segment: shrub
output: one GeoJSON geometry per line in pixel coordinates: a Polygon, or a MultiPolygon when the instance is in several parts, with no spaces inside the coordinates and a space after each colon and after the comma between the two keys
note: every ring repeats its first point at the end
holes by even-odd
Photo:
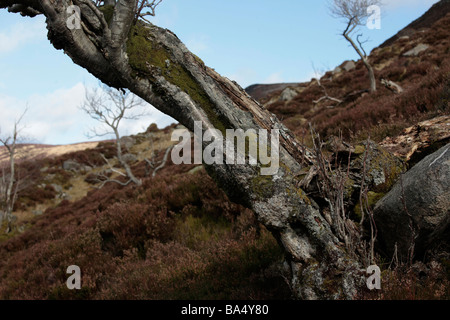
{"type": "Polygon", "coordinates": [[[159,209],[150,205],[138,204],[122,202],[123,203],[115,203],[108,207],[100,216],[97,224],[102,240],[102,249],[111,252],[113,256],[122,256],[124,250],[128,250],[133,248],[137,248],[141,257],[145,259],[145,244],[147,240],[158,239],[158,241],[165,242],[171,239],[174,227],[174,221],[171,217],[172,214],[165,209],[159,209]]]}
{"type": "MultiPolygon", "coordinates": [[[[282,251],[270,233],[259,226],[252,212],[232,203],[203,170],[193,174],[182,173],[171,175],[170,164],[167,171],[161,170],[156,178],[144,178],[142,187],[107,184],[104,188],[90,191],[86,197],[76,202],[63,201],[56,207],[47,209],[46,213],[31,220],[29,228],[22,233],[0,242],[0,299],[169,299],[186,298],[201,299],[238,298],[242,299],[259,298],[288,298],[290,293],[276,268],[262,277],[261,272],[282,258],[282,251]],[[68,276],[65,272],[68,265],[78,265],[82,272],[82,290],[68,290],[65,283],[68,276]]],[[[177,172],[185,172],[192,166],[180,166],[177,172]]]]}

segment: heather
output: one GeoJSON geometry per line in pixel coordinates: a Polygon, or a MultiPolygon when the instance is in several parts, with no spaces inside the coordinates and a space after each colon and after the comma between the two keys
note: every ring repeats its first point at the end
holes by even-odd
{"type": "MultiPolygon", "coordinates": [[[[145,133],[132,137],[135,143],[124,151],[135,156],[130,165],[135,175],[142,180],[142,185],[103,183],[110,177],[124,181],[114,170],[119,169],[114,142],[106,141],[92,149],[69,153],[57,157],[22,160],[18,163],[17,178],[22,184],[14,210],[15,218],[13,232],[4,234],[4,224],[0,229],[0,299],[289,299],[293,296],[288,284],[291,275],[285,273],[284,251],[274,237],[280,230],[268,230],[258,222],[253,211],[231,201],[201,165],[173,165],[170,161],[153,177],[154,168],[148,165],[148,158],[159,164],[171,143],[169,137],[176,124],[160,130],[153,124],[145,133]],[[80,266],[82,274],[82,290],[68,290],[66,268],[71,265],[80,266]],[[63,169],[69,160],[81,168],[74,170],[63,169]]],[[[449,37],[450,13],[431,28],[397,40],[391,46],[374,49],[370,57],[378,80],[389,79],[400,85],[405,90],[397,95],[380,84],[377,92],[369,94],[367,72],[360,60],[351,71],[327,72],[317,81],[306,82],[295,87],[298,95],[289,100],[281,99],[279,90],[262,99],[261,103],[295,133],[299,141],[311,145],[311,128],[326,142],[337,136],[354,145],[369,138],[377,142],[396,135],[417,122],[449,113],[450,83],[449,37]],[[426,51],[414,56],[403,55],[421,43],[431,46],[426,51]],[[341,102],[321,100],[325,89],[328,96],[338,98],[341,102]]],[[[377,256],[377,262],[382,269],[385,288],[382,292],[361,292],[360,299],[446,299],[450,297],[448,281],[449,256],[439,257],[439,264],[392,263],[391,257],[377,256]]],[[[351,185],[354,203],[344,203],[355,221],[360,218],[356,209],[359,195],[351,185]]],[[[367,207],[371,210],[382,194],[376,193],[367,207]]],[[[318,190],[306,190],[313,201],[324,197],[312,194],[318,190]]],[[[345,161],[358,153],[346,155],[345,161]]]]}
{"type": "MultiPolygon", "coordinates": [[[[0,242],[0,298],[5,299],[268,299],[284,299],[290,296],[278,267],[283,255],[281,250],[271,234],[255,220],[253,212],[229,201],[203,169],[195,173],[187,173],[192,166],[179,166],[168,165],[154,178],[143,176],[143,186],[107,184],[101,189],[91,188],[83,198],[77,201],[62,200],[55,207],[49,206],[41,216],[21,220],[19,225],[27,227],[22,233],[16,232],[0,242]],[[72,291],[66,288],[67,267],[74,264],[82,269],[82,291],[72,291]]],[[[33,200],[43,203],[48,200],[45,192],[38,192],[33,200]]],[[[29,194],[24,195],[18,206],[30,206],[29,194]]]]}
{"type": "Polygon", "coordinates": [[[320,81],[329,96],[343,100],[339,104],[329,100],[324,100],[318,103],[313,103],[325,94],[315,80],[301,84],[296,88],[299,94],[290,101],[279,100],[280,90],[263,99],[264,105],[275,114],[301,139],[308,136],[310,122],[324,139],[333,135],[342,137],[353,142],[357,142],[370,136],[374,140],[379,142],[388,136],[399,134],[403,129],[416,123],[449,112],[450,74],[450,41],[448,35],[450,24],[450,13],[430,27],[405,38],[400,38],[390,46],[377,48],[371,52],[369,60],[374,67],[378,85],[377,93],[368,94],[369,81],[362,61],[356,61],[354,70],[337,72],[328,71],[321,77],[320,81]],[[403,93],[395,94],[380,84],[380,79],[388,79],[398,84],[404,89],[403,93]],[[430,48],[416,56],[405,56],[403,55],[420,43],[428,44],[430,48]]]}

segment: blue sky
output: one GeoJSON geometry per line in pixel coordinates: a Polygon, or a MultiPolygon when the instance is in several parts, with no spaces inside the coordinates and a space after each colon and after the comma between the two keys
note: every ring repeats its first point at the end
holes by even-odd
{"type": "MultiPolygon", "coordinates": [[[[260,0],[164,0],[151,22],[174,31],[181,40],[209,66],[228,78],[235,80],[244,87],[257,83],[294,82],[306,81],[314,76],[313,63],[317,69],[330,70],[349,58],[357,60],[357,56],[340,35],[345,26],[342,21],[331,18],[326,9],[328,0],[305,1],[301,0],[280,0],[276,1],[260,0]]],[[[65,144],[87,141],[86,132],[97,124],[77,109],[84,99],[84,87],[96,86],[98,82],[88,72],[74,64],[67,55],[54,49],[46,38],[45,17],[25,18],[0,9],[0,128],[3,135],[11,131],[11,124],[28,104],[28,112],[22,123],[26,126],[22,132],[33,141],[50,144],[65,144]]],[[[420,16],[438,0],[386,0],[382,10],[381,30],[362,29],[364,35],[372,39],[366,46],[368,52],[420,16]]],[[[176,121],[149,107],[150,115],[137,122],[126,122],[122,128],[122,134],[131,134],[143,131],[152,122],[157,122],[160,128],[176,121]]]]}

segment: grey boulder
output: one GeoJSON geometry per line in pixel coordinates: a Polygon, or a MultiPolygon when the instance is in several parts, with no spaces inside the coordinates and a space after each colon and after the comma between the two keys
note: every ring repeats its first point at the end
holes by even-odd
{"type": "Polygon", "coordinates": [[[421,258],[429,251],[439,247],[448,247],[450,238],[448,235],[450,231],[450,143],[435,152],[426,157],[405,173],[395,185],[376,205],[374,209],[374,217],[377,227],[380,232],[379,237],[381,246],[388,255],[393,255],[395,246],[397,246],[398,258],[406,261],[413,243],[415,256],[421,258]]]}

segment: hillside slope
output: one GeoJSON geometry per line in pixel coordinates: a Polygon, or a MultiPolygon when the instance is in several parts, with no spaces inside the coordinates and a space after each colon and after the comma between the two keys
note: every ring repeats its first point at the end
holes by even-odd
{"type": "Polygon", "coordinates": [[[392,45],[396,41],[402,37],[410,36],[417,32],[423,31],[423,30],[431,28],[435,22],[446,16],[449,11],[450,13],[450,0],[442,0],[433,5],[426,13],[411,23],[400,31],[395,35],[384,42],[378,47],[383,48],[392,45]]]}
{"type": "Polygon", "coordinates": [[[134,174],[144,182],[141,186],[108,183],[99,189],[105,175],[124,181],[100,156],[104,155],[112,167],[116,166],[115,147],[112,142],[101,142],[94,148],[46,158],[37,158],[19,163],[20,174],[23,184],[14,213],[16,218],[13,232],[4,235],[5,225],[0,228],[0,299],[289,299],[290,293],[280,269],[283,254],[273,236],[256,221],[253,212],[229,201],[201,166],[189,165],[175,165],[170,161],[153,177],[154,169],[148,166],[146,159],[160,164],[167,148],[174,144],[170,139],[175,125],[159,130],[153,125],[149,132],[123,138],[134,174]],[[66,285],[66,268],[74,263],[82,269],[82,290],[69,290],[66,285]]]}
{"type": "MultiPolygon", "coordinates": [[[[82,142],[84,143],[79,143],[67,145],[55,145],[33,144],[22,144],[18,145],[18,150],[19,152],[18,157],[31,159],[38,158],[42,158],[58,156],[72,152],[95,148],[99,142],[82,142]]],[[[5,162],[9,162],[9,156],[7,151],[4,146],[0,146],[0,166],[5,162]]]]}
{"type": "Polygon", "coordinates": [[[368,95],[369,81],[366,69],[361,61],[343,63],[340,67],[328,72],[320,79],[321,87],[315,79],[308,82],[264,94],[260,92],[258,96],[264,96],[260,101],[266,108],[275,114],[296,134],[298,139],[308,141],[309,124],[312,124],[325,140],[329,137],[342,135],[346,140],[354,142],[370,137],[379,143],[387,137],[393,137],[399,134],[405,129],[421,121],[449,114],[450,86],[450,2],[446,0],[438,3],[420,18],[379,47],[372,51],[369,58],[375,70],[378,89],[375,94],[368,95]],[[382,85],[381,79],[391,80],[400,85],[405,91],[397,95],[382,85]],[[341,103],[321,98],[325,96],[325,89],[328,96],[341,100],[341,103]],[[286,96],[286,90],[291,91],[286,96]],[[298,94],[292,95],[293,90],[298,94]]]}
{"type": "MultiPolygon", "coordinates": [[[[20,162],[18,179],[23,182],[15,209],[15,223],[13,232],[4,234],[5,225],[0,226],[0,299],[289,299],[291,295],[283,263],[284,254],[269,231],[257,222],[252,211],[230,201],[200,165],[174,165],[170,160],[153,178],[147,159],[160,164],[167,149],[174,144],[170,138],[176,124],[160,130],[154,124],[144,133],[124,138],[123,143],[133,171],[143,182],[142,186],[108,183],[99,188],[106,176],[123,179],[113,171],[118,169],[114,142],[101,142],[87,149],[36,157],[20,162]],[[67,290],[67,267],[74,264],[82,269],[82,290],[67,290]]],[[[294,84],[257,85],[247,90],[268,109],[275,114],[305,143],[310,143],[310,122],[327,142],[335,136],[341,136],[352,144],[369,137],[387,146],[392,153],[415,162],[437,147],[434,142],[446,143],[450,137],[450,14],[446,5],[423,16],[407,36],[399,36],[372,51],[370,58],[375,67],[378,80],[385,78],[396,82],[404,88],[404,93],[396,94],[380,85],[377,93],[370,95],[365,91],[369,85],[366,71],[360,60],[353,63],[344,62],[339,69],[327,72],[320,80],[322,87],[315,81],[294,84]],[[340,99],[342,103],[324,100],[318,101],[324,95],[323,86],[330,96],[340,99]],[[419,45],[427,45],[428,49],[416,54],[404,55],[419,45]]],[[[450,287],[447,280],[450,264],[448,258],[438,273],[431,269],[388,270],[384,273],[394,291],[361,297],[373,299],[450,299],[450,287]]]]}

